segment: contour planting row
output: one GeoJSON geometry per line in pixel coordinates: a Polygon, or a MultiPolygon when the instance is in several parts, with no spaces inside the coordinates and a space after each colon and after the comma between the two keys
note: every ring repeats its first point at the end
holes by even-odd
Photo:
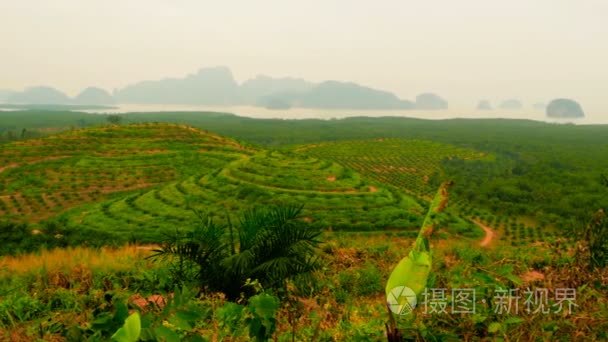
{"type": "Polygon", "coordinates": [[[226,177],[240,180],[245,183],[252,183],[262,186],[296,190],[323,192],[333,191],[338,192],[365,192],[370,191],[370,185],[361,180],[360,176],[351,170],[330,161],[322,161],[315,158],[287,158],[277,152],[264,152],[249,159],[233,164],[222,173],[226,177]]]}
{"type": "Polygon", "coordinates": [[[175,150],[198,150],[219,149],[245,151],[249,150],[233,140],[187,126],[164,123],[151,123],[120,126],[108,126],[75,130],[69,131],[39,139],[34,139],[16,142],[5,145],[0,150],[0,165],[23,164],[75,155],[100,156],[129,156],[139,154],[152,154],[175,150]]]}
{"type": "Polygon", "coordinates": [[[459,158],[467,160],[477,159],[487,157],[483,153],[454,146],[430,141],[395,139],[377,139],[373,140],[364,140],[326,143],[304,146],[297,150],[316,157],[335,161],[359,172],[363,175],[384,183],[392,185],[422,197],[428,198],[433,194],[436,184],[432,184],[432,178],[437,176],[441,169],[442,160],[452,158],[459,158]]]}
{"type": "Polygon", "coordinates": [[[497,232],[499,239],[514,246],[522,246],[539,242],[551,243],[560,238],[568,238],[553,224],[544,224],[537,222],[531,218],[521,217],[506,216],[498,214],[493,214],[487,211],[477,208],[473,208],[461,199],[453,203],[453,205],[463,217],[467,217],[472,220],[483,223],[497,232]]]}
{"type": "Polygon", "coordinates": [[[147,188],[197,174],[208,173],[254,152],[231,140],[184,126],[161,124],[104,127],[70,132],[42,139],[3,145],[2,155],[18,155],[9,166],[0,171],[0,215],[15,220],[34,221],[46,218],[64,210],[83,203],[99,201],[109,194],[147,188]],[[80,146],[81,150],[64,148],[67,146],[80,146]],[[51,157],[39,155],[48,152],[51,157]]]}
{"type": "Polygon", "coordinates": [[[73,225],[107,232],[127,238],[132,236],[143,241],[158,241],[164,233],[171,233],[177,229],[186,230],[192,228],[196,221],[194,209],[214,217],[221,222],[226,222],[227,213],[241,212],[254,206],[280,204],[301,204],[305,206],[304,219],[322,228],[344,230],[410,229],[413,235],[420,222],[420,214],[423,210],[415,201],[393,189],[366,182],[357,174],[337,164],[312,158],[299,158],[274,152],[263,152],[251,157],[234,161],[226,167],[209,174],[194,176],[134,195],[106,202],[73,212],[70,217],[73,225]]]}

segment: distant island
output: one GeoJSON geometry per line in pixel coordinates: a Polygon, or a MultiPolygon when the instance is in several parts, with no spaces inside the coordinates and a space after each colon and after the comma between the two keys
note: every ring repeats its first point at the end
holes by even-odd
{"type": "Polygon", "coordinates": [[[67,95],[56,89],[46,86],[29,87],[21,92],[16,92],[10,95],[6,100],[7,103],[22,104],[68,104],[72,101],[67,95]]]}
{"type": "Polygon", "coordinates": [[[97,109],[110,109],[115,107],[107,106],[115,104],[114,97],[103,89],[92,87],[87,88],[74,98],[70,98],[64,93],[54,88],[46,86],[37,86],[35,87],[30,87],[21,92],[2,92],[5,96],[1,99],[4,104],[0,104],[1,108],[24,109],[41,109],[60,110],[69,109],[74,110],[97,109]]]}
{"type": "Polygon", "coordinates": [[[204,68],[195,73],[180,79],[176,78],[140,82],[115,91],[113,95],[117,102],[122,103],[223,105],[248,105],[264,107],[271,109],[287,109],[293,107],[327,109],[415,109],[415,104],[410,101],[400,99],[392,93],[363,86],[351,82],[329,81],[314,83],[302,79],[292,78],[276,78],[260,75],[239,85],[235,80],[230,70],[225,67],[204,68]]]}
{"type": "Polygon", "coordinates": [[[326,81],[315,86],[308,91],[298,94],[292,98],[292,105],[304,108],[341,109],[413,109],[414,105],[411,101],[403,100],[391,93],[363,86],[350,82],[326,81]]]}
{"type": "Polygon", "coordinates": [[[439,110],[448,108],[448,102],[439,96],[433,93],[424,93],[417,96],[415,106],[416,109],[425,110],[439,110]]]}
{"type": "Polygon", "coordinates": [[[448,108],[448,102],[434,93],[425,93],[417,96],[415,101],[402,99],[390,92],[376,89],[351,82],[345,82],[332,80],[316,83],[297,78],[275,78],[261,75],[239,84],[235,80],[230,69],[224,67],[202,68],[197,72],[181,78],[168,78],[157,80],[141,81],[109,93],[101,88],[89,87],[73,98],[54,88],[46,86],[31,87],[19,92],[7,91],[0,93],[0,101],[18,105],[99,105],[103,106],[117,104],[166,104],[222,106],[245,105],[264,107],[270,109],[288,109],[294,107],[320,109],[387,110],[435,110],[448,108]]]}
{"type": "Polygon", "coordinates": [[[491,110],[492,108],[491,103],[488,101],[490,100],[482,100],[478,103],[477,108],[477,110],[491,110]]]}
{"type": "Polygon", "coordinates": [[[89,87],[84,90],[78,95],[74,98],[73,102],[78,104],[85,105],[110,105],[115,104],[115,100],[110,93],[100,88],[94,87],[89,87]]]}
{"type": "Polygon", "coordinates": [[[519,110],[523,108],[523,105],[521,101],[517,99],[509,99],[502,102],[501,102],[499,107],[500,109],[515,110],[519,110]]]}
{"type": "Polygon", "coordinates": [[[573,100],[560,98],[552,100],[546,108],[546,116],[550,118],[581,118],[585,117],[584,111],[579,103],[573,100]]]}

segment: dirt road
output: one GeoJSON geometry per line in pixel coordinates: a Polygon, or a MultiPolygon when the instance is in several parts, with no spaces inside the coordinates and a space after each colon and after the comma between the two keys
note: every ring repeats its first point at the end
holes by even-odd
{"type": "Polygon", "coordinates": [[[495,234],[494,230],[480,222],[473,220],[474,223],[484,230],[485,234],[484,238],[483,239],[480,243],[479,245],[483,247],[486,247],[490,245],[495,235],[495,234]]]}

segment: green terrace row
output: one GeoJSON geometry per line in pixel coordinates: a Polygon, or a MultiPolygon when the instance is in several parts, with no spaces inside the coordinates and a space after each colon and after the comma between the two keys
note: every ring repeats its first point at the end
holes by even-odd
{"type": "Polygon", "coordinates": [[[446,144],[428,141],[399,139],[376,139],[371,140],[336,142],[311,145],[298,148],[298,150],[312,156],[332,160],[355,170],[362,174],[378,181],[392,185],[420,196],[427,197],[433,193],[437,184],[431,184],[431,180],[441,169],[441,163],[444,159],[459,158],[466,160],[484,158],[485,154],[475,151],[461,148],[446,144]]]}
{"type": "MultiPolygon", "coordinates": [[[[272,182],[271,174],[265,176],[262,183],[258,183],[259,179],[241,178],[244,173],[233,173],[236,168],[247,163],[240,160],[210,174],[190,177],[180,182],[175,182],[138,194],[88,207],[71,213],[71,221],[73,225],[110,232],[118,236],[131,235],[143,241],[156,241],[165,233],[169,233],[178,229],[190,229],[195,222],[196,218],[193,208],[225,221],[227,212],[241,211],[256,205],[265,205],[291,203],[305,204],[305,217],[312,224],[327,229],[372,230],[395,228],[409,230],[414,234],[420,222],[420,213],[423,209],[415,201],[393,189],[382,187],[375,188],[375,191],[327,191],[323,189],[312,188],[307,190],[282,187],[272,182]]],[[[283,160],[283,166],[274,174],[280,174],[280,170],[289,169],[289,163],[283,160]]],[[[306,179],[307,184],[315,184],[312,180],[306,179]]],[[[308,174],[302,173],[300,177],[305,179],[308,174]]]]}
{"type": "MultiPolygon", "coordinates": [[[[11,158],[10,166],[0,170],[0,214],[19,221],[37,221],[79,204],[103,200],[108,194],[151,187],[196,174],[207,173],[220,168],[229,163],[255,153],[252,149],[246,148],[231,140],[188,127],[162,124],[96,128],[69,132],[46,138],[4,145],[0,155],[21,154],[18,158],[11,158]],[[65,137],[85,137],[91,134],[115,134],[114,141],[97,147],[101,150],[114,151],[106,156],[86,150],[94,146],[83,147],[81,151],[71,154],[52,142],[62,142],[71,141],[65,137]],[[157,141],[154,133],[167,137],[165,130],[172,132],[171,136],[183,135],[196,138],[189,143],[172,141],[160,142],[166,146],[171,146],[176,149],[149,150],[149,146],[143,148],[143,153],[128,148],[141,143],[144,146],[146,141],[135,139],[129,140],[132,132],[145,133],[146,139],[157,141]],[[27,158],[22,156],[33,155],[45,149],[53,150],[49,157],[27,158]]],[[[81,142],[75,142],[69,146],[78,146],[81,142]]]]}
{"type": "Polygon", "coordinates": [[[269,161],[259,156],[255,156],[248,160],[243,160],[237,163],[233,163],[230,168],[226,169],[223,173],[224,176],[240,179],[245,182],[253,183],[270,187],[277,187],[287,189],[325,191],[352,192],[358,189],[363,189],[366,185],[360,178],[358,174],[337,164],[329,162],[322,162],[316,159],[306,159],[306,163],[295,163],[291,165],[283,163],[277,162],[272,163],[274,158],[267,158],[271,160],[269,161]]]}
{"type": "Polygon", "coordinates": [[[250,150],[229,139],[218,136],[184,126],[165,124],[149,124],[143,125],[112,127],[106,127],[71,131],[41,139],[28,140],[7,145],[0,152],[0,160],[6,164],[14,162],[24,163],[51,157],[88,154],[86,155],[131,155],[141,153],[157,153],[169,150],[177,150],[236,151],[240,153],[249,153],[250,150]]]}
{"type": "Polygon", "coordinates": [[[121,187],[128,183],[135,181],[155,184],[174,180],[177,174],[188,174],[220,168],[227,163],[241,157],[241,155],[232,154],[204,153],[197,152],[190,154],[177,154],[158,156],[135,156],[131,158],[71,158],[62,160],[39,163],[5,170],[0,176],[0,195],[23,194],[45,192],[50,193],[64,190],[83,191],[93,188],[121,187]]]}

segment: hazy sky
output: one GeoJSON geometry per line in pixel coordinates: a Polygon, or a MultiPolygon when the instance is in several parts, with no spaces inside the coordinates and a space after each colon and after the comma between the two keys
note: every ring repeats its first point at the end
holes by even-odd
{"type": "Polygon", "coordinates": [[[608,0],[377,0],[312,0],[302,1],[270,0],[215,1],[195,0],[0,0],[0,88],[20,89],[32,85],[52,85],[72,95],[88,85],[97,85],[109,90],[141,80],[186,75],[202,67],[222,65],[230,67],[239,82],[259,74],[302,77],[314,81],[330,79],[347,80],[391,91],[404,98],[411,98],[422,91],[435,91],[455,103],[475,102],[481,98],[497,99],[515,97],[530,102],[562,96],[578,98],[586,108],[608,109],[608,0]]]}

